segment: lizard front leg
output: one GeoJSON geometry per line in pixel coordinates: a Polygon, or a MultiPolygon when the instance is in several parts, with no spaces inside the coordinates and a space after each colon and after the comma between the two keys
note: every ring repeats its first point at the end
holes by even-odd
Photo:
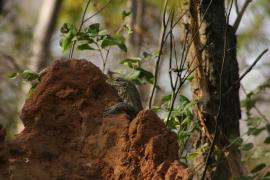
{"type": "Polygon", "coordinates": [[[127,103],[123,102],[120,102],[110,107],[104,111],[103,115],[104,117],[109,115],[111,114],[115,114],[119,113],[124,112],[128,115],[129,119],[130,120],[131,120],[135,118],[139,111],[133,106],[127,103]]]}

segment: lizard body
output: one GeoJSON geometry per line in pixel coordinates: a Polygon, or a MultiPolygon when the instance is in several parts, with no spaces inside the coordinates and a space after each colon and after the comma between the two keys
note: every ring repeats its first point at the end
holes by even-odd
{"type": "Polygon", "coordinates": [[[124,112],[128,114],[130,119],[132,119],[136,116],[139,111],[143,109],[141,102],[140,96],[138,91],[135,85],[130,81],[126,80],[122,78],[111,78],[113,79],[108,79],[106,82],[112,86],[116,89],[118,94],[120,98],[120,102],[119,102],[116,104],[105,110],[104,115],[114,114],[122,112],[124,112]]]}

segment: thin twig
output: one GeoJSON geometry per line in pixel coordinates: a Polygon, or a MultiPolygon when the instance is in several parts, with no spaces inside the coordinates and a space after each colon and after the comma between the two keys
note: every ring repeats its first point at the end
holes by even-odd
{"type": "Polygon", "coordinates": [[[109,0],[105,5],[101,7],[98,11],[89,17],[84,20],[83,23],[87,22],[89,20],[95,16],[103,11],[112,1],[113,0],[109,0]]]}
{"type": "MultiPolygon", "coordinates": [[[[252,1],[253,0],[246,0],[245,3],[242,8],[240,12],[239,12],[237,17],[233,25],[233,30],[236,32],[239,26],[245,11],[246,11],[246,10],[248,6],[252,1]]],[[[237,5],[236,7],[238,7],[237,5]]]]}
{"type": "Polygon", "coordinates": [[[169,59],[169,71],[170,69],[169,73],[170,83],[173,94],[174,95],[175,88],[173,84],[172,73],[171,68],[172,70],[173,51],[172,53],[173,49],[173,34],[172,29],[174,14],[174,9],[173,12],[170,25],[170,44],[169,59]]]}
{"type": "Polygon", "coordinates": [[[237,0],[234,0],[235,7],[236,9],[236,13],[238,17],[240,13],[239,11],[239,8],[237,0]]]}
{"type": "MultiPolygon", "coordinates": [[[[86,21],[84,21],[84,20],[86,13],[87,10],[91,1],[92,0],[88,0],[85,8],[83,12],[82,19],[81,17],[81,22],[77,33],[76,34],[77,36],[78,32],[79,34],[83,25],[86,21]]],[[[77,40],[73,41],[71,49],[70,48],[69,58],[70,60],[73,56],[74,49],[75,47],[76,41],[77,40]]]]}
{"type": "Polygon", "coordinates": [[[149,109],[151,109],[153,97],[154,97],[154,93],[156,88],[157,82],[158,78],[157,80],[159,65],[161,59],[162,51],[163,53],[163,48],[165,44],[164,38],[165,36],[167,27],[169,22],[170,17],[169,15],[168,19],[166,23],[166,14],[167,10],[168,0],[166,0],[164,10],[162,19],[163,25],[163,30],[161,38],[161,42],[159,51],[159,55],[158,55],[156,64],[155,69],[155,74],[154,81],[150,97],[149,102],[149,109]]]}
{"type": "MultiPolygon", "coordinates": [[[[79,34],[80,33],[82,28],[84,24],[85,23],[95,16],[97,15],[105,9],[112,1],[113,0],[110,0],[96,12],[92,15],[89,17],[85,19],[86,12],[88,8],[91,1],[92,0],[88,0],[88,1],[85,8],[83,13],[81,22],[77,33],[75,34],[79,34]]],[[[73,41],[72,46],[70,50],[69,57],[71,59],[73,55],[74,50],[76,42],[76,41],[77,40],[73,41]]]]}
{"type": "Polygon", "coordinates": [[[238,85],[241,80],[250,72],[257,63],[268,50],[269,49],[266,49],[261,53],[259,55],[248,69],[241,75],[239,79],[237,79],[229,89],[224,93],[222,95],[223,99],[228,93],[232,92],[230,91],[233,90],[234,87],[238,85]]]}

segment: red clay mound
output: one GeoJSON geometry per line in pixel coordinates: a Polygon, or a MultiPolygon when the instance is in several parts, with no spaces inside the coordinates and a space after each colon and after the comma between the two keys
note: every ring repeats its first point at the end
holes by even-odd
{"type": "Polygon", "coordinates": [[[148,110],[140,112],[136,118],[130,123],[125,113],[110,116],[103,118],[104,109],[117,102],[118,97],[116,92],[112,87],[105,83],[106,78],[96,66],[84,60],[60,60],[51,65],[42,73],[39,84],[32,95],[27,100],[22,110],[21,119],[25,126],[25,130],[17,136],[15,140],[9,144],[3,143],[4,130],[0,127],[0,179],[31,180],[46,180],[53,179],[66,180],[103,179],[190,179],[190,173],[186,167],[177,161],[177,154],[178,148],[175,134],[166,129],[162,122],[153,112],[148,110]]]}

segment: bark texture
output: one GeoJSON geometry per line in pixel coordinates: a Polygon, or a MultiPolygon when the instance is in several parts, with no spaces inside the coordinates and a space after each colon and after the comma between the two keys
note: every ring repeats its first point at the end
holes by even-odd
{"type": "MultiPolygon", "coordinates": [[[[189,38],[190,48],[188,52],[188,64],[191,70],[196,69],[193,74],[194,78],[191,83],[193,95],[193,98],[198,100],[199,102],[195,110],[196,117],[200,124],[202,130],[201,137],[197,140],[196,144],[207,141],[211,144],[214,140],[216,123],[218,124],[216,147],[220,149],[229,144],[228,138],[239,136],[239,120],[241,116],[239,96],[239,84],[235,85],[232,91],[222,96],[229,88],[235,84],[239,77],[238,72],[238,65],[236,57],[236,37],[233,30],[226,22],[224,0],[204,0],[200,1],[194,0],[187,1],[188,12],[184,19],[185,26],[189,32],[189,38]]],[[[212,159],[208,171],[208,178],[212,178],[215,176],[219,179],[227,179],[233,176],[237,176],[243,173],[241,167],[240,160],[240,156],[237,151],[231,149],[228,156],[224,159],[223,155],[218,159],[212,159]],[[214,170],[222,168],[222,173],[214,170]]],[[[197,171],[198,177],[200,177],[206,162],[200,162],[201,171],[197,171]]]]}

